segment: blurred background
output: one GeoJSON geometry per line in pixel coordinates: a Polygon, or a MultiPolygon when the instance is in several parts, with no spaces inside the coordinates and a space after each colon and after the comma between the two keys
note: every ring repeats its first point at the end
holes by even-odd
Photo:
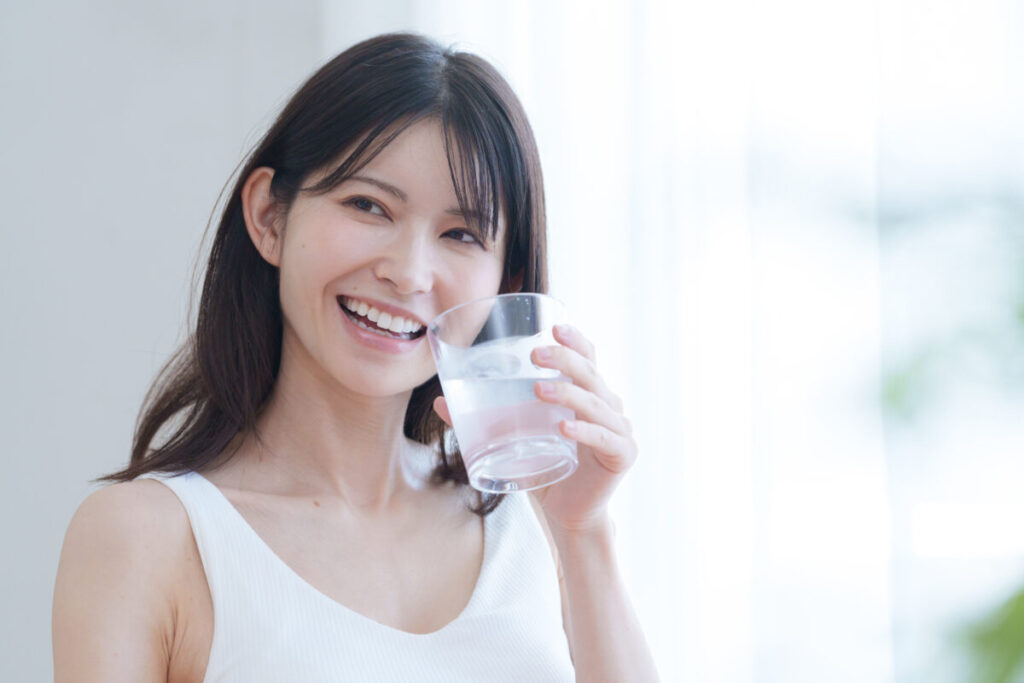
{"type": "Polygon", "coordinates": [[[194,268],[203,261],[203,231],[223,185],[293,90],[322,62],[360,39],[391,30],[415,30],[489,58],[511,80],[532,119],[546,175],[552,287],[597,345],[600,367],[633,419],[641,456],[614,501],[622,568],[664,681],[1020,681],[1024,637],[1024,162],[1024,8],[1013,0],[876,0],[480,2],[465,0],[134,2],[56,0],[0,4],[0,162],[2,323],[0,512],[4,542],[0,680],[37,682],[52,677],[49,606],[63,532],[94,478],[126,463],[135,415],[153,376],[185,333],[194,268]]]}

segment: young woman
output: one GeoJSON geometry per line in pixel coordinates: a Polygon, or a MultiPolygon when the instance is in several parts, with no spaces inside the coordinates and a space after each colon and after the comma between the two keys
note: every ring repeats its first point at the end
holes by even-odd
{"type": "Polygon", "coordinates": [[[194,334],[159,377],[142,410],[129,465],[82,503],[66,534],[55,591],[53,635],[57,681],[648,681],[658,676],[617,570],[607,500],[637,456],[622,406],[596,370],[593,345],[575,328],[556,329],[557,346],[535,351],[536,364],[558,369],[573,381],[536,384],[537,397],[573,408],[578,418],[560,426],[578,444],[579,468],[569,479],[530,494],[484,495],[470,489],[460,455],[445,431],[450,421],[424,333],[425,324],[448,307],[500,292],[546,290],[545,223],[541,173],[533,136],[519,102],[496,70],[475,55],[448,51],[416,35],[392,34],[368,40],[335,57],[298,90],[246,163],[226,205],[212,246],[194,334]]]}

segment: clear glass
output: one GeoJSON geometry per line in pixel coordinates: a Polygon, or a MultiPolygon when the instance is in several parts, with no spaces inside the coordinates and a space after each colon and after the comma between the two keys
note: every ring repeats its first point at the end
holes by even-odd
{"type": "Polygon", "coordinates": [[[535,381],[570,381],[557,370],[535,366],[529,356],[537,346],[556,345],[552,331],[553,325],[567,322],[564,304],[544,294],[502,294],[469,302],[446,311],[428,325],[427,334],[471,486],[485,492],[525,491],[553,484],[571,475],[577,468],[576,442],[564,437],[559,430],[559,422],[576,418],[572,410],[538,400],[533,389],[535,381]]]}

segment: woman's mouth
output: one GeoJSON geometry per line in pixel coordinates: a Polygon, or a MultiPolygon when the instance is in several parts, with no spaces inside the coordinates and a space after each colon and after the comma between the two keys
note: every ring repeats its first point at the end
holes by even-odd
{"type": "Polygon", "coordinates": [[[383,312],[355,299],[338,296],[337,300],[343,311],[355,324],[369,331],[388,338],[403,340],[413,340],[423,336],[426,328],[418,322],[383,312]]]}

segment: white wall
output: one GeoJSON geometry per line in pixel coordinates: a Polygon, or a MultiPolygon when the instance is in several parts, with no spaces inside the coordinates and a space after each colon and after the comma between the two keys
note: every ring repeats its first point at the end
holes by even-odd
{"type": "Polygon", "coordinates": [[[321,3],[311,0],[148,3],[56,1],[0,4],[0,293],[0,350],[0,448],[4,474],[0,478],[3,572],[0,618],[0,681],[42,681],[51,678],[50,617],[53,584],[63,533],[74,510],[90,489],[88,480],[126,465],[135,416],[150,380],[176,344],[186,316],[190,277],[206,222],[220,188],[283,100],[318,64],[321,57],[321,3]]]}

